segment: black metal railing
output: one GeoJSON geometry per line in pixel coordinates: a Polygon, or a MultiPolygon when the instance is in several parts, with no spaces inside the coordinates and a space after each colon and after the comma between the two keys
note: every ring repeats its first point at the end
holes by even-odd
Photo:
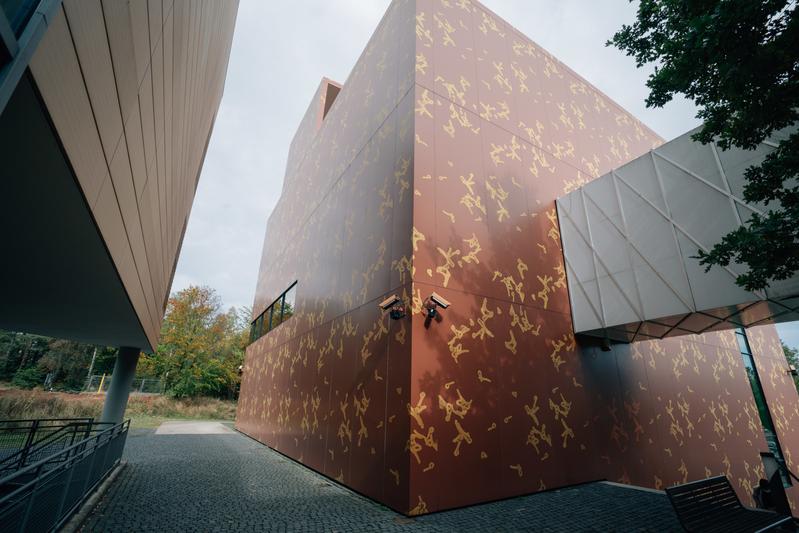
{"type": "Polygon", "coordinates": [[[71,418],[66,419],[6,420],[0,421],[0,476],[6,475],[11,472],[24,467],[65,448],[98,432],[114,425],[113,423],[95,422],[93,418],[71,418]]]}
{"type": "Polygon", "coordinates": [[[31,463],[0,479],[0,523],[3,531],[51,531],[59,528],[120,461],[128,432],[130,420],[95,431],[92,435],[35,462],[31,463]]]}

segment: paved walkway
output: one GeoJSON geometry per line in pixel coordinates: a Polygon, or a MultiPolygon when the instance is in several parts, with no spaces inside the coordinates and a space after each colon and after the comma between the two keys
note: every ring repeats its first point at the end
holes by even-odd
{"type": "Polygon", "coordinates": [[[128,438],[125,454],[128,464],[84,524],[83,531],[227,531],[348,532],[557,531],[677,531],[681,529],[664,494],[626,488],[604,483],[596,483],[414,518],[407,518],[350,491],[246,437],[234,432],[175,434],[175,427],[166,426],[168,431],[134,430],[128,438]]]}

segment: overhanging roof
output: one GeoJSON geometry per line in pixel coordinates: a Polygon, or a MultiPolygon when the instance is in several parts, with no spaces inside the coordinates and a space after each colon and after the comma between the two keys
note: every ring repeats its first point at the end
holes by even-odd
{"type": "Polygon", "coordinates": [[[3,169],[0,191],[0,244],[3,259],[0,263],[0,328],[18,331],[29,331],[61,338],[69,338],[102,345],[139,347],[145,350],[152,349],[75,178],[30,78],[27,74],[21,80],[0,118],[0,159],[3,169]]]}
{"type": "Polygon", "coordinates": [[[707,273],[696,257],[698,249],[707,251],[725,235],[745,223],[755,213],[765,213],[767,206],[747,203],[743,198],[745,168],[760,163],[774,148],[785,132],[749,151],[734,149],[723,151],[714,144],[703,145],[691,140],[691,131],[612,171],[557,200],[557,204],[575,332],[625,341],[643,338],[704,332],[710,330],[799,319],[799,278],[776,282],[766,291],[749,292],[735,285],[735,278],[746,271],[746,266],[714,267],[707,273]]]}

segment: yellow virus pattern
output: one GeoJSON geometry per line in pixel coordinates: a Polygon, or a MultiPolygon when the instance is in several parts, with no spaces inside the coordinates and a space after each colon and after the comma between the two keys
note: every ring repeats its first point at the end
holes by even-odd
{"type": "MultiPolygon", "coordinates": [[[[290,146],[282,195],[269,220],[253,310],[257,317],[290,283],[299,282],[292,317],[247,347],[236,425],[242,431],[314,469],[404,513],[415,515],[602,478],[658,488],[713,475],[726,474],[746,504],[764,471],[758,452],[767,449],[758,413],[733,333],[724,331],[618,345],[606,353],[574,337],[555,199],[658,145],[662,140],[555,58],[478,3],[470,0],[395,1],[325,116],[328,82],[322,83],[290,146]],[[406,316],[394,321],[377,304],[396,294],[406,316]],[[430,317],[424,303],[434,291],[452,304],[430,317]],[[456,484],[458,491],[444,493],[440,487],[456,484]]],[[[757,367],[788,466],[799,471],[799,401],[773,326],[748,330],[757,367]]],[[[799,503],[795,489],[787,490],[792,506],[799,503]]]]}

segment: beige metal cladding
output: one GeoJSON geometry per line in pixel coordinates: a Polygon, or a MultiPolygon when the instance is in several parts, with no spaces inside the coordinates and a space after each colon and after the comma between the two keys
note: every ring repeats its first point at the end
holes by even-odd
{"type": "Polygon", "coordinates": [[[157,344],[163,313],[204,156],[222,94],[238,4],[237,0],[158,0],[154,1],[90,0],[65,0],[50,24],[29,66],[81,187],[118,272],[152,347],[157,344]]]}
{"type": "Polygon", "coordinates": [[[638,337],[658,337],[778,321],[795,320],[799,313],[799,277],[777,282],[764,291],[748,292],[734,284],[736,277],[747,270],[745,266],[733,264],[725,268],[714,266],[708,273],[696,258],[698,250],[707,251],[725,235],[746,222],[755,213],[763,214],[774,206],[747,203],[743,197],[746,168],[762,162],[786,133],[780,132],[751,151],[736,149],[722,150],[714,144],[703,145],[691,140],[691,131],[612,171],[557,200],[557,204],[575,332],[604,335],[617,340],[633,340],[638,337]]]}

